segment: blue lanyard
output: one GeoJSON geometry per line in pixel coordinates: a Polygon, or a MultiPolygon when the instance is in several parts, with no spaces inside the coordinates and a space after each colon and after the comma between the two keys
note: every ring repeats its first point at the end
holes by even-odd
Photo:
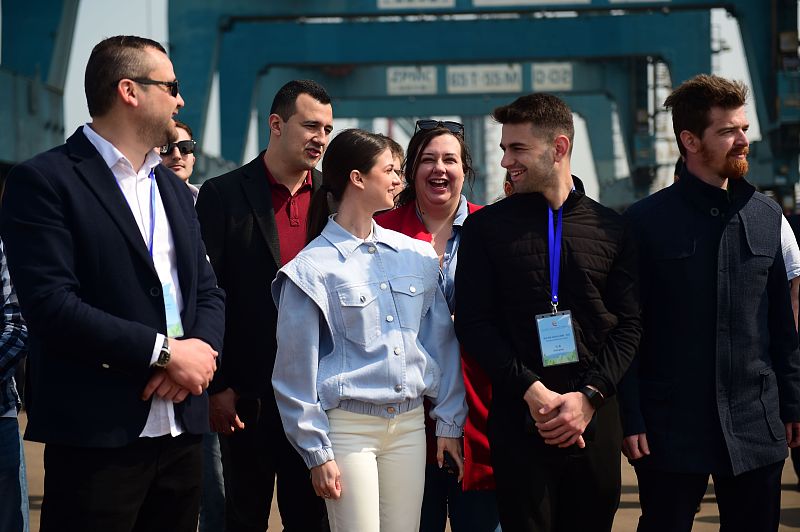
{"type": "Polygon", "coordinates": [[[153,246],[155,227],[155,178],[153,169],[151,169],[149,176],[151,181],[150,186],[150,232],[148,246],[148,250],[152,260],[153,255],[153,246]]]}
{"type": "Polygon", "coordinates": [[[558,300],[558,294],[560,267],[560,255],[561,251],[563,207],[558,209],[558,220],[554,228],[554,217],[550,208],[547,209],[548,225],[549,262],[551,293],[551,304],[553,309],[553,313],[557,312],[558,300]]]}

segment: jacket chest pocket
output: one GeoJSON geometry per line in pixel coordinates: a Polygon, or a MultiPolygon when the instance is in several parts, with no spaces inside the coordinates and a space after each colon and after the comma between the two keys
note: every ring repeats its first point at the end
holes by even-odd
{"type": "Polygon", "coordinates": [[[400,276],[393,279],[389,282],[396,307],[400,324],[401,327],[418,331],[422,315],[424,302],[424,289],[423,278],[416,276],[400,276]]]}
{"type": "Polygon", "coordinates": [[[648,273],[655,279],[664,280],[660,282],[676,287],[682,287],[691,286],[692,281],[697,277],[695,256],[696,252],[696,239],[689,237],[662,239],[653,250],[653,271],[648,273]]]}
{"type": "Polygon", "coordinates": [[[772,235],[761,228],[745,224],[745,229],[744,233],[746,243],[741,254],[742,261],[745,268],[744,270],[749,276],[762,279],[765,281],[769,270],[772,266],[780,245],[778,234],[772,235]]]}
{"type": "Polygon", "coordinates": [[[337,289],[337,293],[340,304],[340,311],[344,328],[344,334],[347,339],[361,346],[366,346],[380,336],[381,329],[380,324],[380,308],[378,297],[379,283],[366,283],[366,284],[346,286],[337,289]]]}

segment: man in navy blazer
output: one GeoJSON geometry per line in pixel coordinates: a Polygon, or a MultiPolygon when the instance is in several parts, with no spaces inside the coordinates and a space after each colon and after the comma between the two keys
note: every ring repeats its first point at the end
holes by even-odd
{"type": "Polygon", "coordinates": [[[146,38],[123,36],[106,39],[95,47],[86,66],[85,89],[92,122],[78,129],[64,144],[17,166],[9,173],[0,216],[0,229],[30,337],[27,439],[44,443],[45,486],[40,531],[192,531],[196,529],[201,479],[201,434],[208,431],[208,400],[205,391],[213,375],[224,329],[224,297],[207,260],[189,189],[170,171],[163,167],[153,148],[177,139],[173,117],[183,105],[171,63],[161,45],[146,38]]]}

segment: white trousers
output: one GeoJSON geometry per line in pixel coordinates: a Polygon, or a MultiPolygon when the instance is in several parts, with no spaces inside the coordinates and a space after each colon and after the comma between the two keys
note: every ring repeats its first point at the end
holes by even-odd
{"type": "Polygon", "coordinates": [[[418,532],[424,485],[426,449],[423,406],[411,411],[401,414],[391,419],[334,409],[327,412],[330,424],[329,436],[341,477],[341,498],[337,500],[326,499],[327,510],[332,532],[418,532]]]}

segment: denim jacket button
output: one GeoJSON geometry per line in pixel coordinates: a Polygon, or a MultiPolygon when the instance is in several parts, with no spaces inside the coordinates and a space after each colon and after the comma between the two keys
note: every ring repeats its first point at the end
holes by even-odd
{"type": "Polygon", "coordinates": [[[395,355],[400,355],[402,351],[400,347],[395,347],[393,351],[395,355]]]}
{"type": "Polygon", "coordinates": [[[379,286],[381,290],[386,290],[388,286],[387,285],[386,283],[381,283],[379,286]]]}
{"type": "Polygon", "coordinates": [[[386,317],[386,321],[388,322],[392,322],[394,321],[394,317],[391,315],[387,315],[386,317]]]}
{"type": "Polygon", "coordinates": [[[398,384],[396,386],[395,384],[394,390],[399,393],[400,392],[402,391],[402,385],[398,384]]]}
{"type": "Polygon", "coordinates": [[[376,248],[373,246],[372,246],[368,248],[368,252],[372,254],[374,254],[376,252],[376,248]]]}
{"type": "Polygon", "coordinates": [[[409,287],[409,291],[413,294],[414,292],[415,294],[417,290],[415,286],[413,286],[413,285],[409,287]]]}

